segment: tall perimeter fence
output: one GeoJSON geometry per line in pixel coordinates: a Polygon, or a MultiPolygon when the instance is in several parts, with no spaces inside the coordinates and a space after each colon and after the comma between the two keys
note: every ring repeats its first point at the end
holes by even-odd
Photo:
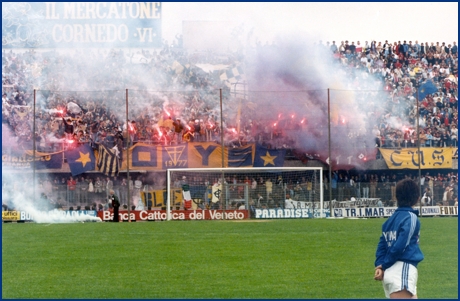
{"type": "MultiPolygon", "coordinates": [[[[25,202],[42,210],[57,208],[73,214],[94,214],[105,220],[111,220],[112,209],[109,199],[110,190],[114,190],[122,205],[120,213],[123,220],[201,219],[216,218],[260,218],[299,217],[294,211],[321,209],[325,216],[390,216],[395,205],[394,189],[396,181],[406,176],[423,179],[428,172],[427,181],[419,181],[421,195],[429,188],[432,194],[419,205],[427,208],[425,214],[442,215],[445,206],[451,214],[456,201],[456,178],[451,176],[457,173],[457,136],[454,105],[446,98],[441,100],[442,104],[425,105],[416,89],[398,91],[330,89],[295,91],[250,91],[245,84],[236,82],[224,89],[214,90],[206,88],[206,83],[195,83],[195,88],[188,91],[169,91],[132,89],[103,91],[66,91],[34,90],[27,103],[3,105],[2,142],[2,196],[5,220],[25,220],[34,218],[24,213],[5,213],[24,210],[21,204],[25,202]],[[212,202],[212,187],[222,178],[193,175],[167,180],[168,171],[176,169],[198,169],[202,171],[211,168],[243,169],[241,173],[233,172],[223,181],[232,196],[227,203],[212,202]],[[313,178],[321,186],[312,190],[312,184],[298,175],[287,174],[276,187],[276,200],[267,195],[267,182],[278,182],[279,172],[269,169],[291,167],[293,162],[303,162],[298,167],[321,168],[321,179],[313,178]],[[386,176],[370,166],[379,158],[386,163],[386,176]],[[219,214],[229,210],[237,210],[234,216],[219,214]],[[321,200],[312,197],[321,193],[324,204],[320,209],[321,200]],[[248,174],[250,168],[267,170],[248,174]],[[188,191],[192,200],[192,205],[187,203],[188,191]],[[184,192],[184,183],[190,186],[184,192]]],[[[316,217],[321,215],[299,213],[301,217],[316,217]]]]}

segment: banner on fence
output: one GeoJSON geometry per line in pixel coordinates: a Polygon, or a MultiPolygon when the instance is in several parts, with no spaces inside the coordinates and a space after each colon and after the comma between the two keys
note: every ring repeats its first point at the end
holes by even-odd
{"type": "MultiPolygon", "coordinates": [[[[138,143],[129,148],[129,169],[134,170],[159,171],[175,168],[218,168],[222,166],[222,149],[219,143],[211,142],[190,142],[185,144],[167,146],[138,143]]],[[[286,154],[285,150],[273,150],[267,149],[255,143],[251,143],[245,146],[233,148],[224,148],[224,167],[276,167],[283,166],[286,154]]],[[[458,156],[458,149],[450,147],[444,148],[421,148],[420,160],[422,169],[430,169],[453,168],[453,158],[458,156]]],[[[416,147],[405,149],[379,149],[389,169],[418,169],[418,155],[416,147]]],[[[6,153],[2,155],[2,168],[32,168],[34,159],[31,151],[22,151],[24,152],[6,153]]],[[[62,152],[52,153],[36,152],[35,164],[37,169],[54,169],[62,167],[62,152]]],[[[89,149],[82,152],[74,152],[78,155],[74,159],[70,158],[71,151],[65,152],[68,162],[86,167],[73,173],[94,169],[94,159],[91,151],[88,158],[89,149]]],[[[123,154],[123,160],[118,170],[127,170],[127,156],[123,154]]],[[[100,162],[102,152],[97,152],[96,160],[100,162]]],[[[116,173],[116,168],[111,165],[108,167],[114,167],[112,175],[116,173]]],[[[346,163],[350,166],[355,163],[351,161],[346,163]]],[[[325,158],[315,157],[321,161],[325,158]]],[[[86,144],[79,147],[90,147],[86,144]]],[[[113,162],[117,163],[116,158],[113,162]]]]}
{"type": "Polygon", "coordinates": [[[389,169],[418,169],[419,167],[423,169],[433,169],[452,168],[454,155],[457,151],[457,148],[438,148],[424,147],[420,149],[420,162],[419,159],[418,148],[390,149],[379,148],[379,149],[389,169]]]}
{"type": "MultiPolygon", "coordinates": [[[[248,210],[178,210],[170,212],[172,220],[243,220],[249,218],[248,210]]],[[[120,221],[128,221],[128,218],[133,221],[163,221],[167,220],[167,210],[142,210],[140,211],[130,211],[129,216],[127,211],[120,211],[119,214],[120,221]]],[[[101,218],[102,221],[109,221],[113,219],[113,211],[97,211],[97,215],[101,218]]]]}
{"type": "MultiPolygon", "coordinates": [[[[175,210],[171,212],[171,220],[243,220],[249,218],[249,210],[175,210]]],[[[321,209],[313,209],[309,208],[301,209],[290,209],[273,208],[269,209],[256,209],[253,216],[257,219],[276,219],[309,218],[320,218],[321,209]]],[[[397,207],[366,207],[362,208],[334,208],[334,216],[340,218],[366,218],[389,217],[396,211],[397,207]]],[[[120,221],[128,221],[128,217],[133,221],[163,221],[167,220],[167,210],[134,210],[128,215],[128,211],[124,210],[119,212],[120,221]]],[[[113,218],[113,211],[109,210],[105,211],[85,210],[69,210],[59,212],[60,222],[67,220],[71,221],[84,216],[99,217],[103,221],[111,221],[113,218]]],[[[427,206],[422,208],[420,216],[458,216],[458,207],[454,206],[427,206]]],[[[2,221],[34,221],[33,215],[25,211],[2,211],[2,221]]],[[[330,209],[323,209],[323,217],[330,217],[330,209]]],[[[56,217],[55,213],[49,215],[56,217]]],[[[44,211],[43,214],[48,214],[44,211]]]]}
{"type": "Polygon", "coordinates": [[[2,211],[2,221],[16,221],[20,220],[20,211],[2,211]]]}
{"type": "Polygon", "coordinates": [[[32,150],[26,150],[22,152],[8,153],[2,154],[2,168],[21,169],[29,168],[33,168],[35,163],[35,169],[58,169],[62,168],[63,152],[49,153],[40,152],[36,152],[34,158],[32,150]]]}
{"type": "Polygon", "coordinates": [[[455,215],[453,216],[458,216],[458,207],[456,206],[441,206],[440,209],[440,215],[445,216],[450,216],[455,215]]]}
{"type": "MultiPolygon", "coordinates": [[[[97,216],[97,211],[93,210],[65,210],[61,211],[39,212],[41,215],[41,219],[49,218],[50,222],[58,220],[61,222],[70,221],[75,221],[78,217],[89,216],[93,217],[97,216]]],[[[24,211],[20,211],[20,215],[19,220],[24,221],[35,221],[34,216],[30,212],[24,211]]]]}
{"type": "MultiPolygon", "coordinates": [[[[270,209],[255,209],[254,217],[257,219],[277,219],[300,218],[319,218],[321,215],[321,209],[313,209],[309,208],[297,209],[290,209],[272,208],[270,209]]],[[[330,209],[323,209],[323,217],[330,217],[330,209]]]]}
{"type": "MultiPolygon", "coordinates": [[[[362,208],[334,208],[334,217],[355,218],[380,217],[389,217],[396,211],[397,207],[366,207],[362,208]]],[[[428,216],[450,215],[458,216],[457,207],[451,206],[426,206],[421,208],[420,215],[423,216],[428,216]]],[[[419,209],[418,207],[414,209],[419,209]]]]}
{"type": "MultiPolygon", "coordinates": [[[[222,148],[219,143],[209,142],[191,142],[178,145],[163,146],[161,145],[151,145],[143,143],[138,143],[129,149],[130,155],[130,169],[138,169],[155,171],[156,170],[163,170],[175,168],[214,168],[222,166],[222,148]]],[[[255,144],[249,144],[246,146],[229,149],[224,147],[224,167],[254,167],[255,144]]],[[[122,163],[122,169],[126,169],[127,164],[126,155],[122,163]]],[[[279,159],[284,161],[284,157],[279,159]]]]}

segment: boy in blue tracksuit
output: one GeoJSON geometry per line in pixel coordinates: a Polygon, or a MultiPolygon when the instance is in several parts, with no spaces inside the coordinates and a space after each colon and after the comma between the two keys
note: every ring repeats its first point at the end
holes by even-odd
{"type": "Polygon", "coordinates": [[[376,251],[375,270],[374,280],[383,281],[384,290],[387,298],[418,298],[416,293],[418,273],[417,270],[417,265],[424,257],[419,247],[420,222],[417,217],[418,211],[411,208],[418,202],[420,195],[418,185],[412,180],[406,179],[397,183],[396,188],[396,196],[398,203],[398,208],[394,213],[382,226],[382,234],[376,251]]]}

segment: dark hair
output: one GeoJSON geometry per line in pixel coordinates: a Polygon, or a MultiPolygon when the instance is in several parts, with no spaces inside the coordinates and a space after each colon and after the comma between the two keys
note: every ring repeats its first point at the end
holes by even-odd
{"type": "Polygon", "coordinates": [[[420,196],[420,193],[419,188],[416,182],[410,179],[406,179],[399,181],[396,186],[396,197],[398,205],[398,207],[411,207],[415,205],[418,201],[420,196]]]}

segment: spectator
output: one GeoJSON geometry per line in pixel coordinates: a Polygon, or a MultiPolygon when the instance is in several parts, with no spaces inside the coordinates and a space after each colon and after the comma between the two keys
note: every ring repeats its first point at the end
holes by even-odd
{"type": "Polygon", "coordinates": [[[421,199],[421,202],[422,206],[432,206],[433,204],[432,193],[430,188],[426,186],[425,191],[421,199]]]}
{"type": "Polygon", "coordinates": [[[111,192],[112,191],[114,187],[114,183],[113,182],[110,178],[111,177],[107,177],[106,180],[105,186],[106,196],[108,198],[110,196],[111,192]]]}
{"type": "Polygon", "coordinates": [[[333,41],[331,47],[330,45],[330,49],[332,53],[336,53],[338,50],[338,48],[336,44],[335,45],[335,41],[333,41]]]}
{"type": "Polygon", "coordinates": [[[73,177],[69,177],[69,179],[67,182],[67,202],[70,203],[74,204],[76,203],[75,194],[76,186],[76,182],[74,178],[73,177]]]}
{"type": "Polygon", "coordinates": [[[110,190],[109,191],[109,197],[110,203],[113,209],[113,217],[112,221],[115,222],[119,222],[119,211],[120,203],[118,198],[113,189],[112,189],[110,190]]]}

